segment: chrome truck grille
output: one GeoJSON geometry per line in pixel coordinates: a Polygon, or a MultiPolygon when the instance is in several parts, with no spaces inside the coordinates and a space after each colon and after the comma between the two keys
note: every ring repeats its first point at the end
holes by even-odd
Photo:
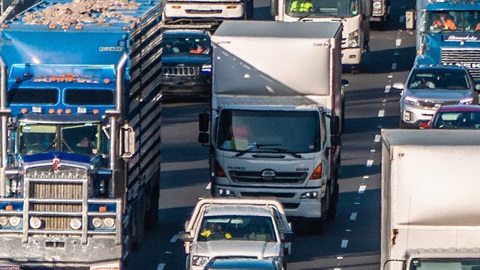
{"type": "Polygon", "coordinates": [[[471,75],[475,81],[480,80],[480,48],[442,48],[441,63],[445,65],[458,65],[467,67],[471,75]]]}
{"type": "Polygon", "coordinates": [[[163,67],[162,68],[162,75],[165,76],[177,77],[181,77],[186,76],[184,77],[191,76],[199,76],[200,72],[200,67],[184,66],[179,66],[171,67],[165,66],[163,67]]]}
{"type": "Polygon", "coordinates": [[[60,244],[59,239],[78,238],[84,244],[94,235],[100,235],[114,240],[118,245],[122,243],[121,233],[122,229],[122,199],[90,198],[93,193],[89,171],[85,167],[63,163],[55,169],[50,162],[47,166],[26,167],[23,179],[23,197],[0,198],[0,205],[11,205],[11,211],[0,211],[0,215],[4,220],[14,216],[19,223],[5,223],[5,226],[0,226],[0,233],[10,233],[21,234],[24,243],[28,243],[29,237],[56,237],[60,244]]]}

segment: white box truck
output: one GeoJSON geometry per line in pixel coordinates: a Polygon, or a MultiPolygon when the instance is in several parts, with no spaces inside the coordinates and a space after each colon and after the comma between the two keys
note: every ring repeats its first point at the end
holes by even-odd
{"type": "Polygon", "coordinates": [[[382,269],[397,270],[439,270],[443,269],[454,270],[471,270],[480,269],[480,135],[478,130],[413,130],[383,129],[382,134],[383,143],[382,152],[382,200],[381,223],[381,261],[382,269]]]}
{"type": "Polygon", "coordinates": [[[200,115],[200,132],[199,141],[210,146],[211,194],[216,197],[272,197],[283,203],[288,217],[305,219],[319,232],[323,218],[334,220],[338,193],[337,175],[340,164],[340,144],[339,131],[343,114],[343,93],[341,74],[341,24],[336,22],[310,23],[293,23],[266,21],[224,21],[212,37],[213,57],[212,92],[211,111],[200,115]]]}

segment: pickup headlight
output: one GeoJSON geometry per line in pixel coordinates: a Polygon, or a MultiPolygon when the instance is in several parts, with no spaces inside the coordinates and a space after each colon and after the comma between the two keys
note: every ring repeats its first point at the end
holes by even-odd
{"type": "Polygon", "coordinates": [[[192,259],[192,265],[197,266],[204,266],[209,262],[210,258],[207,256],[193,256],[192,259]]]}

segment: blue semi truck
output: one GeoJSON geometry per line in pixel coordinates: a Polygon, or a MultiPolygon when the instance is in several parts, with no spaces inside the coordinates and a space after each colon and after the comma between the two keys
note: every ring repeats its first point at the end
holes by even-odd
{"type": "MultiPolygon", "coordinates": [[[[466,66],[476,82],[480,82],[480,1],[476,0],[472,1],[440,0],[417,0],[416,9],[416,47],[417,53],[416,62],[420,64],[432,64],[455,65],[466,66]],[[442,26],[438,25],[442,16],[453,22],[454,27],[442,26]]],[[[407,29],[413,28],[413,24],[407,25],[407,29]]]]}
{"type": "Polygon", "coordinates": [[[0,269],[121,269],[130,252],[141,243],[145,230],[153,227],[157,223],[160,177],[161,78],[162,26],[160,1],[143,1],[116,3],[105,1],[89,1],[104,7],[71,5],[88,2],[57,0],[39,1],[30,7],[22,7],[25,1],[15,1],[1,17],[0,68],[0,131],[0,269]]]}

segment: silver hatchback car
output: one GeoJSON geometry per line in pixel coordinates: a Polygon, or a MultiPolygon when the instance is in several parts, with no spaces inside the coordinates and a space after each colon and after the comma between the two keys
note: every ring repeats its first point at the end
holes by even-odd
{"type": "Polygon", "coordinates": [[[424,123],[428,122],[440,106],[445,105],[463,104],[465,105],[478,103],[476,91],[480,90],[480,84],[476,85],[465,67],[455,66],[431,65],[415,65],[412,69],[407,79],[406,84],[400,83],[393,84],[392,89],[401,90],[400,109],[400,128],[419,128],[424,123]]]}

